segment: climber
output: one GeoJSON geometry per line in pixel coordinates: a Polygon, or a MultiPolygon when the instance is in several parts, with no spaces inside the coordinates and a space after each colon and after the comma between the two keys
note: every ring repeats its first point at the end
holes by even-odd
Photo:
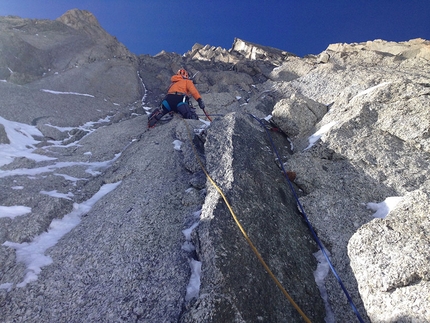
{"type": "Polygon", "coordinates": [[[199,119],[190,101],[191,95],[197,101],[200,108],[204,110],[205,105],[198,91],[191,80],[187,71],[182,68],[178,70],[177,74],[171,77],[171,84],[164,99],[163,100],[160,106],[151,113],[148,118],[148,128],[154,127],[157,122],[166,114],[170,112],[176,112],[181,114],[184,119],[199,119]]]}

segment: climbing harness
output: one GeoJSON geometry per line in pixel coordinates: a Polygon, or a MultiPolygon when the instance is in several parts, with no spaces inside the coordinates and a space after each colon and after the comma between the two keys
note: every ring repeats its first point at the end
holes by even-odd
{"type": "MultiPolygon", "coordinates": [[[[316,234],[311,224],[299,199],[291,182],[288,177],[284,167],[282,163],[280,163],[284,174],[287,181],[299,208],[311,232],[314,239],[318,245],[326,259],[332,272],[340,285],[343,291],[346,296],[351,307],[353,311],[357,317],[360,323],[364,323],[353,301],[345,287],[342,281],[331,262],[322,243],[316,234]]],[[[259,122],[261,126],[265,129],[270,141],[272,148],[278,159],[280,162],[280,156],[274,144],[272,137],[262,121],[258,118],[252,114],[250,116],[259,122]]]]}
{"type": "Polygon", "coordinates": [[[183,120],[185,123],[187,130],[189,139],[195,155],[198,162],[201,168],[205,174],[210,183],[214,186],[223,199],[233,218],[236,224],[241,232],[254,253],[266,271],[291,304],[297,311],[302,317],[306,323],[311,323],[311,321],[294,301],[273,273],[262,257],[257,249],[254,245],[244,229],[240,223],[231,206],[226,197],[220,188],[211,177],[205,168],[193,143],[193,140],[191,136],[191,132],[188,124],[184,118],[183,120]]]}

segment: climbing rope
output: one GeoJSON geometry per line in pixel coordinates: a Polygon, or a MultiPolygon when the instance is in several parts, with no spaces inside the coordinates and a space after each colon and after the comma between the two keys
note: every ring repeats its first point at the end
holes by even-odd
{"type": "Polygon", "coordinates": [[[240,223],[231,206],[226,197],[220,188],[211,177],[205,168],[203,164],[193,143],[193,138],[192,140],[191,133],[188,123],[183,119],[185,123],[187,130],[190,142],[197,160],[201,168],[205,174],[210,183],[214,186],[223,199],[231,214],[236,224],[249,245],[261,264],[262,264],[264,268],[280,290],[305,321],[307,323],[311,323],[310,319],[309,319],[295,302],[282,285],[273,273],[262,257],[257,249],[254,245],[244,229],[240,223]]]}
{"type": "Polygon", "coordinates": [[[222,114],[196,114],[199,116],[211,116],[209,117],[215,116],[219,116],[223,117],[226,115],[222,114]]]}
{"type": "Polygon", "coordinates": [[[313,237],[326,259],[332,272],[337,280],[346,296],[351,307],[353,311],[358,318],[359,322],[364,323],[353,301],[345,287],[342,281],[331,262],[322,243],[316,234],[309,220],[292,184],[288,177],[283,164],[281,160],[280,156],[273,141],[273,139],[268,130],[264,125],[262,120],[251,114],[249,115],[260,123],[260,124],[265,130],[267,134],[270,141],[272,147],[279,161],[284,175],[297,203],[302,214],[311,232],[313,237]]]}

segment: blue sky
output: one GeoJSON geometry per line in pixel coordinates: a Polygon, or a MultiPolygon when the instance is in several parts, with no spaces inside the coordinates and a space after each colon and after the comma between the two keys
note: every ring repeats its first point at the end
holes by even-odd
{"type": "Polygon", "coordinates": [[[235,37],[252,42],[285,50],[301,56],[320,53],[331,43],[348,43],[379,39],[391,41],[405,41],[415,38],[422,38],[430,40],[430,0],[302,0],[211,0],[37,0],[0,0],[0,16],[15,15],[25,18],[34,18],[55,19],[70,9],[76,8],[91,11],[106,31],[115,36],[133,53],[154,55],[162,50],[182,54],[189,50],[196,43],[212,45],[230,49],[235,37]]]}

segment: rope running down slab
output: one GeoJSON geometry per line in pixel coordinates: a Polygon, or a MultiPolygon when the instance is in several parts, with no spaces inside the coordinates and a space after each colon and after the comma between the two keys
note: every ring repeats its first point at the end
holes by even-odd
{"type": "Polygon", "coordinates": [[[325,248],[315,232],[298,197],[294,188],[290,180],[289,180],[283,164],[280,157],[269,131],[264,125],[260,119],[250,113],[249,115],[253,118],[258,121],[265,130],[268,136],[273,149],[276,156],[280,162],[281,167],[287,181],[302,214],[314,239],[315,240],[326,259],[332,272],[337,280],[347,299],[352,309],[360,323],[364,323],[364,321],[360,315],[351,297],[345,287],[343,283],[326,252],[325,248]]]}
{"type": "Polygon", "coordinates": [[[186,125],[188,134],[190,141],[192,147],[197,160],[201,168],[205,174],[210,183],[214,186],[223,199],[231,214],[236,224],[249,245],[261,264],[278,287],[291,304],[297,311],[302,317],[306,323],[311,323],[311,321],[294,301],[273,273],[262,257],[257,249],[254,245],[239,221],[231,206],[226,197],[220,188],[211,177],[208,173],[203,164],[193,143],[188,123],[183,119],[186,125]]]}

